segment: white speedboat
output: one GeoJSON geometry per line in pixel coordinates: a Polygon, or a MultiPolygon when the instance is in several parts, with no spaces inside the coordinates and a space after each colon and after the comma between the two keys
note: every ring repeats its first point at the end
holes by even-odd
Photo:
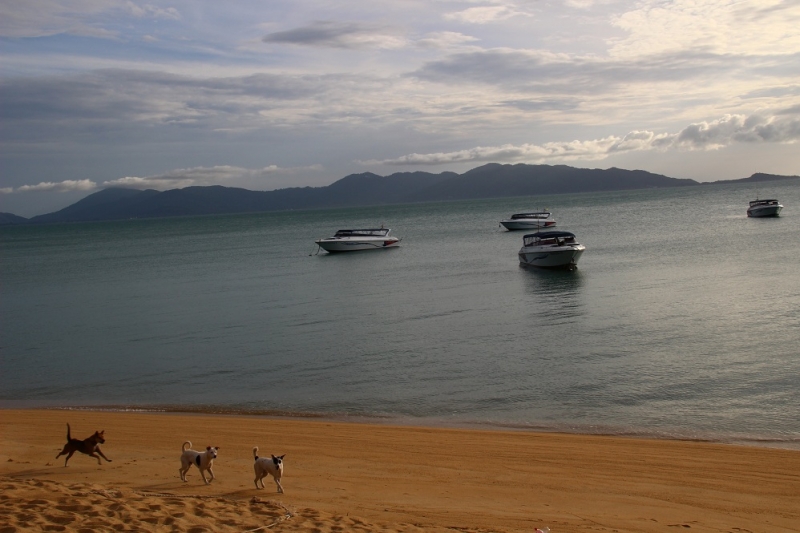
{"type": "Polygon", "coordinates": [[[328,252],[342,252],[381,249],[395,247],[399,245],[401,239],[390,235],[391,230],[386,228],[380,228],[378,229],[348,229],[338,230],[333,237],[320,239],[315,241],[320,247],[328,252]]]}
{"type": "Polygon", "coordinates": [[[749,202],[749,206],[747,210],[747,217],[771,217],[778,216],[783,207],[776,199],[769,199],[761,200],[757,199],[749,202]]]}
{"type": "Polygon", "coordinates": [[[555,228],[556,222],[551,213],[547,211],[532,212],[513,214],[510,219],[500,221],[500,223],[509,230],[526,230],[546,228],[555,228]]]}
{"type": "Polygon", "coordinates": [[[572,269],[576,268],[579,259],[585,250],[585,246],[577,242],[574,234],[566,231],[541,231],[523,236],[523,245],[518,254],[520,263],[524,265],[547,268],[563,268],[572,269]]]}

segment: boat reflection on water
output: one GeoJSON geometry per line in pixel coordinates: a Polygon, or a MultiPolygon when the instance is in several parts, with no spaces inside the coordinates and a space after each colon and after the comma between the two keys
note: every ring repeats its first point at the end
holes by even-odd
{"type": "Polygon", "coordinates": [[[579,270],[567,270],[533,269],[520,265],[519,270],[522,277],[525,290],[526,299],[529,303],[532,317],[549,324],[564,322],[572,322],[586,314],[582,288],[584,284],[584,277],[579,270]]]}

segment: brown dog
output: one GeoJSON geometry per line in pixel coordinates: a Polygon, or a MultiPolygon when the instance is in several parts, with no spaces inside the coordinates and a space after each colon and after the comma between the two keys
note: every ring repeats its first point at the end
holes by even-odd
{"type": "Polygon", "coordinates": [[[72,439],[70,435],[70,427],[67,423],[67,442],[62,450],[56,457],[57,458],[63,455],[67,455],[64,466],[66,467],[69,460],[76,451],[86,454],[97,459],[99,464],[102,464],[99,456],[110,462],[112,461],[106,457],[99,448],[99,444],[105,443],[104,435],[104,430],[95,433],[91,436],[83,440],[72,439]]]}

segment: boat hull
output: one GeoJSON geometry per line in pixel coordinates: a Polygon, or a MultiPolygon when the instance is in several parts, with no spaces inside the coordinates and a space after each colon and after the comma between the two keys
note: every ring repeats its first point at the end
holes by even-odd
{"type": "Polygon", "coordinates": [[[315,241],[320,247],[330,253],[372,250],[390,248],[399,246],[400,239],[392,237],[387,238],[375,239],[347,239],[349,238],[337,239],[333,238],[327,239],[322,239],[315,241]]]}
{"type": "Polygon", "coordinates": [[[768,217],[774,217],[779,216],[783,206],[781,205],[771,205],[769,206],[762,206],[750,208],[747,211],[747,216],[755,218],[768,217]]]}
{"type": "Polygon", "coordinates": [[[517,230],[532,230],[546,228],[555,228],[557,223],[553,220],[505,220],[500,222],[505,228],[512,231],[517,230]]]}
{"type": "Polygon", "coordinates": [[[519,260],[521,265],[542,268],[548,268],[552,269],[563,268],[569,269],[576,268],[579,260],[585,250],[585,246],[581,245],[574,246],[548,247],[547,246],[523,247],[519,252],[519,260]]]}

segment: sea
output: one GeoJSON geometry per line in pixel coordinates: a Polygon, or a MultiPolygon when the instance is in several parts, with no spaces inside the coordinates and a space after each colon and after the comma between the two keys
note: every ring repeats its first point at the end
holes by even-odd
{"type": "Polygon", "coordinates": [[[0,407],[133,410],[309,417],[406,425],[561,432],[693,440],[800,449],[800,182],[725,183],[677,188],[298,211],[0,228],[0,407]],[[520,266],[517,255],[525,232],[507,232],[498,222],[515,212],[552,210],[559,229],[570,231],[587,247],[575,271],[552,271],[520,266]],[[399,248],[338,254],[320,251],[314,241],[339,229],[384,226],[403,239],[399,248]],[[785,207],[779,218],[748,219],[745,207],[756,197],[778,199],[785,207]]]}

